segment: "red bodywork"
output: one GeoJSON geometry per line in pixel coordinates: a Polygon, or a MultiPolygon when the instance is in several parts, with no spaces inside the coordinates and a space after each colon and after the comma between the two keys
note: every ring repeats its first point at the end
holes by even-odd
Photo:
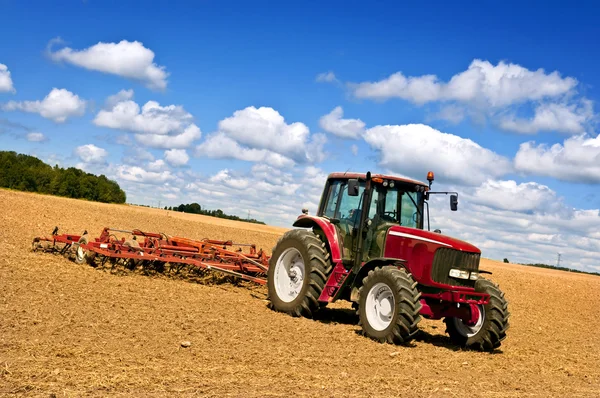
{"type": "MultiPolygon", "coordinates": [[[[456,250],[481,254],[480,250],[476,247],[466,242],[440,234],[413,228],[409,228],[400,226],[393,226],[388,230],[385,243],[385,248],[383,257],[390,258],[396,258],[406,260],[408,270],[412,273],[415,280],[424,285],[439,288],[447,288],[448,286],[434,282],[431,278],[431,268],[435,251],[441,247],[450,247],[456,250]]],[[[472,290],[471,288],[455,287],[459,290],[463,289],[472,290]]]]}
{"type": "MultiPolygon", "coordinates": [[[[476,305],[486,305],[489,301],[489,295],[477,292],[472,287],[458,286],[451,286],[434,282],[431,277],[431,270],[435,252],[438,248],[447,247],[471,253],[482,253],[478,248],[468,243],[448,236],[419,229],[397,226],[393,226],[387,231],[383,256],[387,259],[399,259],[404,260],[408,270],[419,284],[439,289],[436,293],[422,293],[421,302],[422,306],[421,315],[431,319],[440,319],[444,317],[457,317],[463,319],[468,325],[475,324],[480,316],[476,305]]],[[[306,215],[300,215],[293,226],[306,228],[316,226],[322,230],[331,249],[331,259],[334,267],[319,298],[320,302],[332,302],[351,273],[342,262],[341,254],[342,250],[335,225],[331,224],[326,218],[306,215]]],[[[345,178],[356,178],[353,174],[345,178]]]]}

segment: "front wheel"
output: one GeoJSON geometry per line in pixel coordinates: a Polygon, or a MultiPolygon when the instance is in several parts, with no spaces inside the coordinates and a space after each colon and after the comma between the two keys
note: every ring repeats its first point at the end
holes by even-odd
{"type": "Polygon", "coordinates": [[[417,284],[408,272],[395,266],[385,266],[372,269],[365,278],[359,292],[359,298],[358,313],[361,327],[365,335],[380,342],[386,342],[394,344],[405,344],[412,340],[418,331],[418,323],[421,319],[419,312],[422,306],[420,302],[420,294],[416,288],[417,284]]]}
{"type": "Polygon", "coordinates": [[[502,341],[506,336],[506,332],[509,327],[509,318],[508,303],[499,287],[490,281],[480,278],[475,285],[475,291],[490,294],[490,300],[488,304],[475,306],[479,312],[478,321],[473,325],[469,325],[458,318],[452,317],[448,317],[444,319],[447,329],[446,330],[453,342],[462,347],[469,348],[481,351],[492,351],[500,346],[502,341]]]}

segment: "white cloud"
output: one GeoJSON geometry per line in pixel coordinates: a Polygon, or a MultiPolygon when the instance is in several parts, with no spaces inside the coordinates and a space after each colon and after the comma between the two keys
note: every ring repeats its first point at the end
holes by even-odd
{"type": "Polygon", "coordinates": [[[560,104],[556,103],[542,104],[536,107],[532,120],[517,118],[513,115],[503,118],[500,123],[500,127],[506,130],[512,131],[524,134],[533,134],[542,131],[553,131],[571,134],[584,133],[586,124],[590,122],[594,116],[592,102],[588,100],[583,100],[581,105],[573,104],[560,104]]]}
{"type": "Polygon", "coordinates": [[[367,130],[364,137],[366,142],[374,149],[380,152],[380,165],[388,168],[393,172],[405,175],[421,176],[418,180],[423,180],[429,170],[434,171],[438,179],[452,181],[467,185],[477,185],[488,179],[503,176],[512,170],[509,160],[481,146],[469,139],[462,138],[456,135],[444,133],[422,124],[400,125],[377,126],[367,130]]]}
{"type": "Polygon", "coordinates": [[[533,71],[516,64],[501,62],[494,66],[490,62],[476,59],[470,65],[467,70],[455,75],[446,83],[439,81],[436,75],[425,75],[414,77],[406,77],[400,72],[394,73],[389,77],[377,82],[366,82],[349,85],[356,97],[382,100],[397,97],[419,104],[434,101],[442,101],[453,100],[462,102],[483,101],[493,107],[500,107],[521,102],[561,96],[572,90],[577,84],[577,80],[570,77],[562,78],[558,72],[547,73],[542,69],[533,71]]]}
{"type": "Polygon", "coordinates": [[[9,71],[7,66],[3,64],[0,64],[0,92],[6,92],[15,93],[16,91],[14,87],[13,82],[11,76],[11,72],[9,71]]]}
{"type": "Polygon", "coordinates": [[[110,96],[106,98],[105,105],[108,110],[112,110],[115,106],[121,102],[124,102],[133,99],[134,93],[133,89],[125,90],[124,89],[115,94],[110,96]]]}
{"type": "Polygon", "coordinates": [[[196,147],[195,156],[204,156],[210,158],[224,158],[237,159],[252,162],[263,162],[275,167],[292,167],[295,163],[292,159],[274,152],[263,149],[255,149],[240,146],[237,142],[221,132],[208,137],[205,141],[196,147]]]}
{"type": "Polygon", "coordinates": [[[84,114],[86,106],[86,102],[71,92],[65,89],[61,89],[53,88],[49,94],[41,101],[24,101],[20,102],[14,101],[10,101],[2,107],[4,111],[14,111],[16,110],[33,113],[38,113],[43,117],[54,121],[58,123],[64,123],[69,117],[80,116],[84,114]]]}
{"type": "Polygon", "coordinates": [[[105,149],[98,147],[92,144],[89,144],[77,147],[74,151],[77,156],[85,163],[104,163],[108,153],[105,149]]]}
{"type": "Polygon", "coordinates": [[[157,159],[159,160],[152,161],[148,163],[147,169],[152,172],[157,172],[162,171],[167,169],[168,167],[164,160],[162,159],[157,159]]]}
{"type": "Polygon", "coordinates": [[[358,151],[359,149],[357,145],[353,144],[352,146],[351,144],[351,151],[355,156],[358,155],[358,151]]]}
{"type": "Polygon", "coordinates": [[[152,89],[164,90],[167,85],[168,74],[163,66],[157,65],[154,61],[155,55],[153,51],[145,47],[141,42],[123,40],[117,43],[107,43],[101,42],[82,50],[76,50],[66,47],[56,51],[48,50],[49,56],[56,62],[66,62],[87,69],[115,75],[139,81],[152,89]]]}
{"type": "Polygon", "coordinates": [[[165,161],[171,165],[175,167],[182,166],[188,163],[189,159],[189,155],[187,153],[184,149],[173,149],[165,151],[165,161]]]}
{"type": "Polygon", "coordinates": [[[161,184],[176,179],[170,171],[148,171],[138,166],[131,166],[121,165],[116,168],[116,174],[117,178],[125,181],[149,184],[161,184]]]}
{"type": "Polygon", "coordinates": [[[318,82],[325,82],[329,83],[333,82],[337,82],[338,80],[335,75],[332,71],[328,71],[328,72],[321,73],[317,75],[316,80],[318,82]]]}
{"type": "Polygon", "coordinates": [[[138,147],[129,147],[124,150],[122,161],[123,163],[132,164],[137,164],[141,163],[145,161],[154,161],[154,157],[152,153],[142,148],[138,147]]]}
{"type": "Polygon", "coordinates": [[[315,134],[311,135],[307,126],[299,122],[287,124],[284,118],[274,108],[264,107],[258,108],[252,106],[236,111],[232,116],[220,121],[218,127],[218,131],[212,134],[196,148],[195,155],[213,158],[227,158],[238,159],[253,162],[263,162],[276,167],[288,167],[293,165],[297,162],[320,162],[325,158],[324,147],[327,138],[322,134],[315,134]]]}
{"type": "Polygon", "coordinates": [[[133,101],[127,99],[114,103],[114,100],[120,97],[124,98],[122,90],[119,94],[109,97],[108,103],[112,102],[114,104],[111,108],[99,111],[93,122],[98,126],[124,130],[138,133],[166,135],[174,131],[180,131],[193,120],[192,115],[185,111],[182,106],[175,105],[161,106],[157,101],[149,101],[140,109],[139,105],[133,101]]]}
{"type": "Polygon", "coordinates": [[[365,123],[359,119],[343,119],[343,110],[341,106],[337,106],[328,114],[321,117],[319,123],[322,129],[337,136],[345,138],[357,138],[365,131],[365,123]]]}
{"type": "Polygon", "coordinates": [[[514,159],[515,170],[525,173],[553,177],[565,181],[596,183],[600,183],[600,136],[592,138],[584,134],[567,138],[562,145],[558,143],[549,147],[545,144],[536,145],[533,141],[522,143],[514,159]]]}
{"type": "Polygon", "coordinates": [[[107,108],[99,111],[93,121],[97,126],[134,132],[136,141],[143,145],[156,148],[171,149],[175,148],[182,149],[189,147],[202,136],[201,130],[193,122],[193,116],[181,106],[175,105],[161,106],[157,101],[149,101],[141,107],[131,99],[133,95],[132,90],[123,90],[115,95],[109,97],[106,102],[107,108]]]}
{"type": "Polygon", "coordinates": [[[272,108],[268,107],[262,107],[258,108],[251,106],[241,110],[235,111],[233,115],[219,122],[219,132],[223,133],[241,144],[246,145],[252,148],[269,150],[284,155],[292,157],[304,157],[304,147],[309,137],[309,130],[307,126],[302,123],[298,122],[287,124],[281,114],[272,108]]]}
{"type": "Polygon", "coordinates": [[[194,142],[201,138],[202,134],[200,130],[196,125],[192,124],[179,134],[171,135],[147,134],[135,134],[136,141],[146,146],[154,148],[168,149],[177,148],[182,149],[190,147],[194,142]]]}
{"type": "Polygon", "coordinates": [[[27,141],[34,142],[42,142],[47,140],[43,133],[37,132],[31,132],[26,135],[26,136],[27,141]]]}
{"type": "Polygon", "coordinates": [[[557,199],[555,192],[548,187],[534,182],[530,182],[518,184],[512,180],[505,181],[489,180],[484,182],[481,186],[477,187],[471,199],[473,203],[485,205],[493,208],[518,212],[525,212],[542,211],[562,206],[562,202],[557,199]]]}

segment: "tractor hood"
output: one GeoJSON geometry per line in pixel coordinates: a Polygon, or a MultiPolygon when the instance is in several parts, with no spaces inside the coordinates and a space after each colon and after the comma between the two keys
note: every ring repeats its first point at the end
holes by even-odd
{"type": "Polygon", "coordinates": [[[388,236],[392,236],[409,239],[418,240],[428,244],[438,245],[444,247],[450,247],[457,250],[474,253],[481,253],[481,251],[475,246],[467,242],[438,233],[418,229],[399,226],[393,226],[388,231],[388,236]]]}

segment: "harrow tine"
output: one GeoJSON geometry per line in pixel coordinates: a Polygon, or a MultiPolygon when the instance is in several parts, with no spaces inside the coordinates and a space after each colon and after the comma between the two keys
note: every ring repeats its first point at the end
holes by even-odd
{"type": "Polygon", "coordinates": [[[85,250],[89,265],[107,268],[107,260],[110,264],[110,271],[115,272],[119,266],[132,270],[139,270],[145,274],[163,273],[169,275],[204,275],[208,272],[215,271],[229,276],[265,285],[266,281],[263,276],[268,270],[268,258],[261,250],[257,252],[255,244],[234,243],[230,240],[225,241],[208,239],[198,240],[171,236],[162,232],[156,233],[143,231],[138,229],[128,230],[113,228],[104,228],[99,238],[81,241],[82,236],[87,236],[87,229],[83,235],[58,234],[58,227],[54,228],[51,238],[35,238],[32,243],[32,250],[58,252],[63,255],[68,254],[73,247],[85,250]],[[112,232],[130,234],[132,238],[118,238],[112,232]],[[52,242],[52,248],[44,247],[43,241],[52,242]],[[249,247],[249,253],[244,253],[242,247],[249,247]],[[64,245],[61,249],[57,243],[64,245]]]}

